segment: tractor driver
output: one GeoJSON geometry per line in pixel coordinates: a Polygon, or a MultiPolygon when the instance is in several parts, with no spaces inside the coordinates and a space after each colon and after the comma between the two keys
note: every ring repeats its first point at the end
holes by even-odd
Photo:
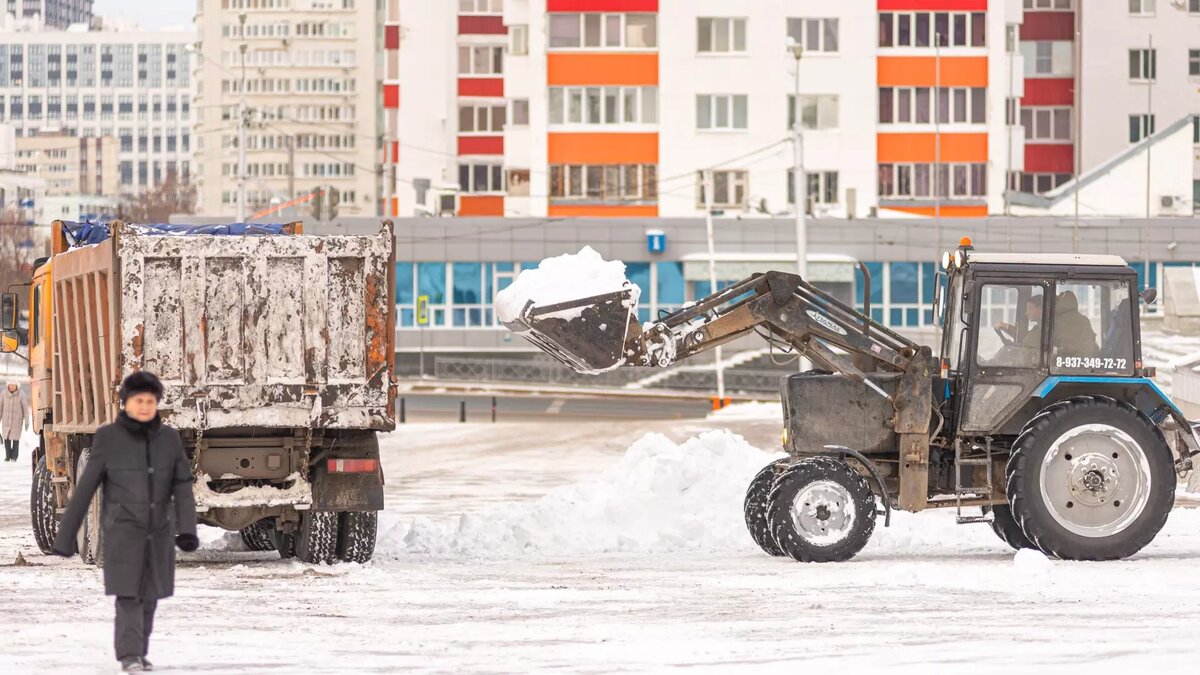
{"type": "Polygon", "coordinates": [[[997,322],[994,327],[998,332],[1002,332],[1012,338],[1014,344],[1025,353],[1035,353],[1040,350],[1041,336],[1040,322],[1042,317],[1043,295],[1033,295],[1027,300],[1025,308],[1025,316],[1027,320],[1027,328],[1023,335],[1018,337],[1017,328],[1013,323],[997,322]]]}

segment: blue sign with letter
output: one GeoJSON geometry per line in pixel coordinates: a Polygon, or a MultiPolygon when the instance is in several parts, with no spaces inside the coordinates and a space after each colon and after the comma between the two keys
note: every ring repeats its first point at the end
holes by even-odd
{"type": "Polygon", "coordinates": [[[665,252],[666,244],[666,233],[661,231],[649,231],[647,234],[647,245],[650,253],[661,253],[665,252]]]}

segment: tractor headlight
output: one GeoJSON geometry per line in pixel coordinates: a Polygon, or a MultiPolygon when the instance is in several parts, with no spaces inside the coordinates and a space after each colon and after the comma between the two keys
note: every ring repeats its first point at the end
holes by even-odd
{"type": "Polygon", "coordinates": [[[941,260],[941,265],[944,270],[949,270],[951,261],[951,256],[949,252],[945,251],[942,255],[941,260]]]}
{"type": "Polygon", "coordinates": [[[954,263],[955,267],[961,268],[964,263],[964,254],[961,249],[954,252],[954,263]]]}

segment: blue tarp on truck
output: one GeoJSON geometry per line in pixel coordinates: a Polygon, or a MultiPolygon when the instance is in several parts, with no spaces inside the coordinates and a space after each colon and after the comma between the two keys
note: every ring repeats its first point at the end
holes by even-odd
{"type": "MultiPolygon", "coordinates": [[[[142,234],[153,235],[200,235],[223,236],[267,236],[293,234],[288,230],[289,224],[234,223],[217,225],[138,224],[126,224],[127,227],[142,234]]],[[[62,232],[71,248],[101,243],[111,236],[111,230],[108,222],[82,222],[61,221],[62,232]]]]}

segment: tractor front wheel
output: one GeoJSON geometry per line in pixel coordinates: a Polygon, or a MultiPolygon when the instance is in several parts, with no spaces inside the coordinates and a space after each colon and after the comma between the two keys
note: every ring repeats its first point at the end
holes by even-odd
{"type": "Polygon", "coordinates": [[[877,515],[875,498],[865,478],[845,462],[829,457],[818,456],[803,460],[789,467],[778,476],[768,499],[768,521],[776,543],[785,555],[802,562],[838,562],[849,560],[866,545],[874,529],[877,515]]]}

